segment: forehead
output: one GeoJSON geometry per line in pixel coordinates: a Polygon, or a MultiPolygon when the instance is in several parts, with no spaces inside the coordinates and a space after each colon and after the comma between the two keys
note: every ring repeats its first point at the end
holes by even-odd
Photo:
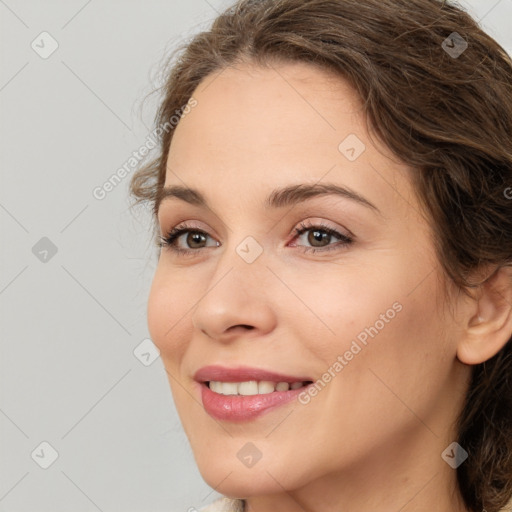
{"type": "Polygon", "coordinates": [[[199,104],[179,124],[173,139],[174,146],[192,130],[198,135],[204,135],[209,147],[215,142],[222,146],[227,142],[239,149],[250,151],[262,144],[275,146],[308,142],[313,145],[321,139],[337,148],[336,143],[345,130],[351,129],[364,137],[366,131],[361,103],[356,93],[346,81],[316,67],[302,63],[271,64],[267,68],[245,63],[219,71],[207,77],[192,94],[199,104]]]}
{"type": "Polygon", "coordinates": [[[233,201],[241,197],[248,200],[256,194],[263,195],[268,189],[293,183],[315,183],[324,179],[375,195],[390,199],[403,184],[396,183],[401,179],[399,172],[406,169],[385,147],[369,137],[361,101],[356,92],[344,79],[314,66],[302,63],[275,64],[265,67],[243,64],[228,68],[207,77],[192,94],[198,104],[178,124],[171,145],[167,165],[166,185],[186,185],[203,190],[222,190],[223,198],[233,201]],[[342,150],[346,139],[360,145],[356,150],[365,149],[356,160],[349,160],[342,150]],[[377,177],[386,173],[384,180],[377,177]],[[377,181],[381,190],[376,192],[377,181]]]}

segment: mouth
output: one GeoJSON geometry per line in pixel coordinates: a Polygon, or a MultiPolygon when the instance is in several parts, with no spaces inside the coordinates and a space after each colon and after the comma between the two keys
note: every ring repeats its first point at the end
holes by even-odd
{"type": "Polygon", "coordinates": [[[235,382],[209,381],[205,382],[209,389],[216,393],[228,396],[232,395],[247,396],[262,395],[276,392],[286,392],[286,391],[299,389],[307,385],[312,383],[312,381],[301,381],[287,382],[283,381],[277,382],[265,380],[260,381],[250,380],[251,381],[235,382]]]}
{"type": "Polygon", "coordinates": [[[206,412],[215,419],[235,422],[252,420],[267,412],[291,402],[314,381],[310,378],[302,376],[297,377],[246,367],[241,367],[230,369],[218,366],[209,366],[201,369],[195,374],[194,378],[200,387],[201,399],[206,412]]]}

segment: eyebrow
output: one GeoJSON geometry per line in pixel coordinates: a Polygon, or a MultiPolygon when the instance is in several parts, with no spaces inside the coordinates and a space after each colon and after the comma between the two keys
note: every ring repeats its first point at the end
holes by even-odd
{"type": "MultiPolygon", "coordinates": [[[[366,198],[347,187],[342,186],[330,183],[317,184],[300,184],[287,186],[283,188],[273,190],[267,198],[264,204],[265,208],[281,208],[294,205],[315,197],[330,195],[336,195],[353,201],[368,208],[381,215],[380,210],[366,198]]],[[[183,186],[171,186],[162,188],[159,194],[155,206],[155,211],[158,212],[160,205],[164,200],[173,198],[181,200],[196,206],[210,208],[205,197],[202,193],[195,189],[183,186]]]]}

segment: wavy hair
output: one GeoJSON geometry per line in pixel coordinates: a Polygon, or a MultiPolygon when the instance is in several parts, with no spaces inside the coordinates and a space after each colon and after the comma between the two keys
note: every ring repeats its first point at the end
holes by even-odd
{"type": "MultiPolygon", "coordinates": [[[[483,267],[499,268],[512,263],[512,89],[512,61],[506,51],[479,27],[475,20],[459,7],[440,0],[241,0],[216,18],[210,29],[196,35],[173,54],[168,62],[162,100],[156,118],[157,125],[163,125],[187,104],[197,86],[210,74],[245,60],[261,65],[282,61],[305,62],[336,72],[353,86],[362,100],[369,126],[400,160],[414,167],[412,182],[431,225],[438,259],[449,281],[466,293],[480,284],[470,280],[473,271],[483,267]],[[449,49],[460,49],[465,40],[467,47],[459,56],[449,49]]],[[[499,512],[512,498],[512,344],[510,340],[494,358],[472,368],[472,378],[464,407],[458,419],[458,441],[470,456],[457,470],[458,485],[467,508],[475,512],[499,512]]],[[[159,155],[136,171],[131,180],[131,192],[137,202],[150,203],[156,216],[166,171],[166,160],[173,134],[171,129],[159,138],[159,155]]]]}

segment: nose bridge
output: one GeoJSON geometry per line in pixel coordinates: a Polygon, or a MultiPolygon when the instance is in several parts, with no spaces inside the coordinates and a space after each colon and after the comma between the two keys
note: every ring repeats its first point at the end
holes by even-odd
{"type": "MultiPolygon", "coordinates": [[[[254,227],[254,216],[246,205],[239,205],[240,210],[245,210],[245,222],[239,222],[238,227],[235,222],[228,221],[227,224],[226,238],[217,260],[217,265],[215,271],[216,276],[224,274],[228,268],[233,268],[232,272],[237,272],[244,280],[250,280],[252,276],[257,274],[260,280],[268,270],[266,267],[266,251],[264,245],[267,237],[264,232],[264,228],[255,232],[250,226],[254,227]]],[[[215,279],[214,275],[211,279],[215,279]]]]}
{"type": "Polygon", "coordinates": [[[258,297],[262,300],[264,293],[264,287],[263,285],[266,280],[265,274],[269,272],[266,266],[266,261],[264,247],[254,236],[250,235],[236,239],[236,235],[232,234],[232,240],[227,243],[223,252],[218,258],[217,263],[210,282],[210,290],[212,286],[230,289],[231,296],[243,300],[244,296],[247,300],[252,300],[251,297],[258,297]]]}
{"type": "Polygon", "coordinates": [[[269,331],[274,323],[274,309],[270,303],[270,295],[265,285],[268,278],[269,271],[266,267],[266,260],[263,246],[252,236],[245,236],[241,241],[229,242],[222,253],[218,257],[215,267],[208,284],[207,290],[199,301],[193,312],[192,318],[194,326],[213,338],[220,337],[231,327],[237,325],[251,326],[263,331],[269,331]]]}

